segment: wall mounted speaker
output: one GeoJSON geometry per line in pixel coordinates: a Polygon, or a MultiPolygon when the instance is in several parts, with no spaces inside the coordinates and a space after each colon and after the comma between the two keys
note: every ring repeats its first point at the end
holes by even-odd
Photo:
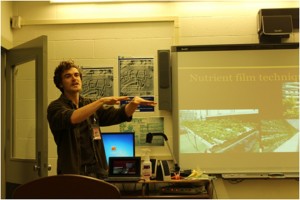
{"type": "Polygon", "coordinates": [[[258,13],[258,14],[260,18],[264,16],[291,16],[292,20],[293,29],[299,29],[299,8],[269,8],[267,9],[260,9],[258,13]]]}
{"type": "Polygon", "coordinates": [[[263,16],[262,15],[260,24],[261,23],[259,32],[259,39],[260,43],[281,43],[282,38],[289,38],[291,33],[293,32],[292,21],[291,16],[263,16]]]}
{"type": "Polygon", "coordinates": [[[172,91],[171,71],[171,65],[170,50],[158,50],[158,70],[159,92],[159,96],[158,105],[160,110],[167,110],[171,111],[172,107],[171,95],[172,95],[171,91],[172,91]]]}
{"type": "Polygon", "coordinates": [[[292,21],[292,20],[291,16],[287,16],[289,15],[285,16],[262,16],[261,29],[261,34],[268,35],[280,35],[284,36],[288,35],[293,32],[292,21]]]}
{"type": "Polygon", "coordinates": [[[259,39],[260,43],[281,43],[283,37],[284,38],[289,38],[291,33],[292,33],[294,28],[299,28],[299,8],[289,8],[285,9],[263,9],[259,10],[258,15],[258,31],[259,39]]]}

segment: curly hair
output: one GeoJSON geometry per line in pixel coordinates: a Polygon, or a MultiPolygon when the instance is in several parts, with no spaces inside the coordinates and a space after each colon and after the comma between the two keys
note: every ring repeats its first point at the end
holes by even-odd
{"type": "Polygon", "coordinates": [[[62,82],[62,75],[65,70],[68,70],[72,68],[76,68],[78,71],[80,75],[81,81],[82,79],[82,75],[81,68],[73,63],[75,62],[71,60],[69,61],[63,61],[57,66],[55,70],[53,79],[56,86],[63,94],[65,92],[61,86],[62,82]]]}

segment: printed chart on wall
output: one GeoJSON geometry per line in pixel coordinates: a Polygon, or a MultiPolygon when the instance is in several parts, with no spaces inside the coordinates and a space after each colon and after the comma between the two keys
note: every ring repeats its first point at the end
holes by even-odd
{"type": "Polygon", "coordinates": [[[86,97],[96,99],[106,96],[112,96],[114,95],[113,88],[113,69],[112,67],[108,67],[104,68],[105,67],[94,68],[86,67],[82,69],[83,82],[82,83],[82,92],[81,94],[86,97]]]}
{"type": "Polygon", "coordinates": [[[164,118],[162,117],[151,117],[149,118],[133,118],[131,122],[127,122],[120,124],[120,131],[125,132],[135,132],[135,142],[136,146],[163,146],[164,144],[164,139],[161,137],[153,137],[152,143],[146,143],[146,137],[147,133],[151,132],[152,133],[159,133],[164,132],[164,118]]]}
{"type": "MultiPolygon", "coordinates": [[[[154,100],[154,85],[153,70],[154,72],[153,58],[141,58],[123,57],[119,56],[118,60],[119,66],[119,75],[120,73],[119,80],[120,81],[119,88],[119,92],[120,96],[127,96],[131,97],[138,96],[148,100],[154,100]]],[[[154,107],[148,106],[139,106],[137,111],[144,112],[149,112],[154,111],[154,107]]],[[[121,102],[121,104],[125,104],[129,102],[121,102]]]]}

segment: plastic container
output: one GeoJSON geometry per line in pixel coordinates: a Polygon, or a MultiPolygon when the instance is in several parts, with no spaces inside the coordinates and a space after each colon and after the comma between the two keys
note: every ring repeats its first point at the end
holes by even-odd
{"type": "Polygon", "coordinates": [[[149,181],[152,175],[152,164],[150,160],[150,149],[142,149],[143,152],[144,150],[144,161],[142,163],[141,174],[144,180],[149,181]]]}

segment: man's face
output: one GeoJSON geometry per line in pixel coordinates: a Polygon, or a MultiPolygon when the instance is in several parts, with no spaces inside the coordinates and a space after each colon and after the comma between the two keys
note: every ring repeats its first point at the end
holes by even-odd
{"type": "Polygon", "coordinates": [[[62,74],[62,86],[65,94],[66,93],[76,93],[81,91],[82,87],[82,80],[81,80],[79,71],[75,68],[73,67],[68,70],[65,70],[62,74]]]}

